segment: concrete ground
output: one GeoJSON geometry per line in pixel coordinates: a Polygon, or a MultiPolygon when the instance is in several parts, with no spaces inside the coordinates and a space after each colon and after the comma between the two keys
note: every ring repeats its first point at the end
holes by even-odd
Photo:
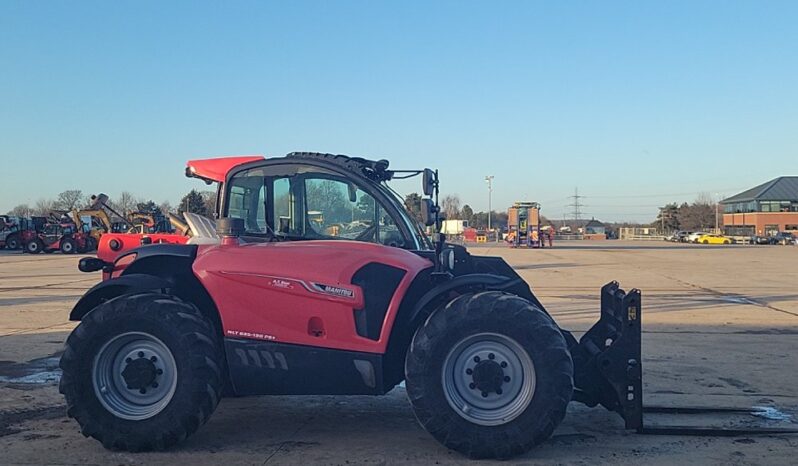
{"type": "MultiPolygon", "coordinates": [[[[511,250],[504,247],[474,247],[474,253],[503,256],[525,278],[562,327],[578,332],[586,330],[598,317],[598,290],[606,281],[617,280],[625,288],[641,288],[643,295],[645,403],[711,406],[772,407],[765,418],[743,417],[743,425],[798,426],[798,247],[681,245],[613,241],[603,242],[562,243],[545,250],[511,250]]],[[[97,274],[80,274],[76,269],[77,257],[57,254],[32,256],[0,250],[0,464],[447,464],[465,462],[465,458],[440,446],[416,424],[402,387],[383,397],[261,397],[223,400],[211,420],[186,442],[167,452],[140,454],[107,451],[96,441],[82,437],[74,420],[66,418],[63,400],[57,391],[57,363],[62,344],[74,324],[66,319],[71,307],[87,288],[100,280],[97,274]]],[[[624,431],[620,417],[602,409],[572,404],[565,420],[547,443],[508,464],[690,464],[795,464],[798,435],[718,437],[643,436],[624,431]]],[[[724,419],[705,416],[696,422],[724,425],[724,419]]]]}

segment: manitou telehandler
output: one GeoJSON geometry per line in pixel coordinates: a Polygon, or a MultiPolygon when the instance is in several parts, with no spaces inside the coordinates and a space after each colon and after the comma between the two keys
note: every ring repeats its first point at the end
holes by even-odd
{"type": "Polygon", "coordinates": [[[66,399],[69,415],[77,420],[84,435],[96,438],[108,448],[135,451],[162,449],[182,441],[208,420],[222,396],[339,394],[382,395],[403,382],[419,423],[443,445],[472,457],[510,458],[546,440],[564,417],[569,401],[603,406],[622,415],[627,429],[653,430],[643,425],[641,370],[641,295],[636,289],[625,293],[614,281],[601,289],[600,321],[579,340],[558,326],[527,285],[502,258],[471,255],[464,247],[447,244],[442,234],[430,241],[387,182],[421,174],[424,197],[422,212],[426,226],[440,226],[437,173],[431,170],[393,171],[387,162],[319,153],[292,153],[286,156],[235,164],[223,159],[202,162],[200,169],[218,166],[224,181],[219,190],[216,232],[195,232],[188,244],[154,244],[127,250],[110,261],[84,257],[78,267],[85,272],[104,270],[108,278],[87,292],[71,311],[70,319],[82,321],[65,342],[60,389],[66,399]]]}

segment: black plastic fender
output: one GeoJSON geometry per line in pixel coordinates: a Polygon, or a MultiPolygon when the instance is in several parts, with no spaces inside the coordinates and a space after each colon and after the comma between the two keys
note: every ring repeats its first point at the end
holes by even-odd
{"type": "Polygon", "coordinates": [[[173,287],[174,283],[171,280],[156,276],[147,274],[128,274],[116,278],[101,282],[90,289],[78,302],[71,311],[69,318],[73,321],[79,321],[88,313],[104,301],[123,294],[155,290],[160,290],[173,287]]]}
{"type": "Polygon", "coordinates": [[[412,311],[409,321],[414,323],[428,312],[431,304],[440,305],[443,300],[448,298],[450,293],[454,291],[466,292],[481,291],[505,291],[519,296],[530,301],[546,313],[542,305],[532,293],[525,281],[521,277],[513,278],[492,274],[476,273],[455,277],[432,288],[419,299],[412,311]]]}

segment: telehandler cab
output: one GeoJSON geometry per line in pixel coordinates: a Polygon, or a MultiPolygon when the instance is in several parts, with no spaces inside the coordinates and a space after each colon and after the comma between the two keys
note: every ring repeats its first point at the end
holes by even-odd
{"type": "Polygon", "coordinates": [[[472,457],[510,458],[546,440],[564,417],[569,401],[603,406],[622,415],[628,429],[643,430],[640,339],[641,298],[639,290],[624,292],[614,281],[601,289],[601,319],[580,341],[557,325],[527,285],[502,258],[471,255],[464,247],[446,244],[443,234],[431,241],[388,184],[389,180],[421,175],[424,195],[421,212],[426,226],[440,225],[437,172],[431,170],[393,171],[387,162],[319,153],[291,153],[284,157],[256,160],[228,167],[219,195],[217,233],[196,244],[155,244],[128,250],[112,262],[87,257],[80,261],[81,271],[105,270],[109,277],[83,295],[69,318],[82,321],[65,342],[60,389],[83,432],[109,448],[134,451],[162,449],[182,441],[207,421],[223,395],[385,394],[405,380],[408,397],[419,423],[443,445],[472,457]]]}

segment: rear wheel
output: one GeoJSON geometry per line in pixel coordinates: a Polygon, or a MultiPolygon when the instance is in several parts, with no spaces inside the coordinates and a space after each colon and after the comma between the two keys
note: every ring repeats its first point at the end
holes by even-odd
{"type": "Polygon", "coordinates": [[[77,242],[72,238],[63,238],[60,244],[60,249],[63,254],[74,254],[77,249],[77,242]]]}
{"type": "Polygon", "coordinates": [[[709,244],[709,241],[707,240],[703,240],[703,244],[709,244]]]}
{"type": "Polygon", "coordinates": [[[546,440],[563,418],[573,391],[573,364],[564,339],[559,329],[549,316],[529,302],[516,296],[498,292],[485,292],[460,296],[434,313],[416,332],[406,359],[406,386],[416,417],[425,429],[445,446],[474,458],[505,458],[519,454],[546,440]]]}
{"type": "Polygon", "coordinates": [[[6,246],[8,249],[15,250],[20,248],[20,243],[19,236],[16,234],[10,234],[6,239],[6,246]]]}
{"type": "Polygon", "coordinates": [[[44,244],[41,240],[36,239],[29,241],[25,244],[24,248],[26,252],[33,254],[37,254],[41,252],[44,248],[44,244]]]}
{"type": "Polygon", "coordinates": [[[133,451],[160,450],[182,441],[208,420],[221,397],[223,360],[220,339],[196,307],[167,295],[147,293],[122,296],[103,303],[84,317],[81,323],[68,337],[60,365],[63,371],[60,388],[67,401],[67,414],[79,422],[83,434],[99,440],[106,448],[133,451]]]}

